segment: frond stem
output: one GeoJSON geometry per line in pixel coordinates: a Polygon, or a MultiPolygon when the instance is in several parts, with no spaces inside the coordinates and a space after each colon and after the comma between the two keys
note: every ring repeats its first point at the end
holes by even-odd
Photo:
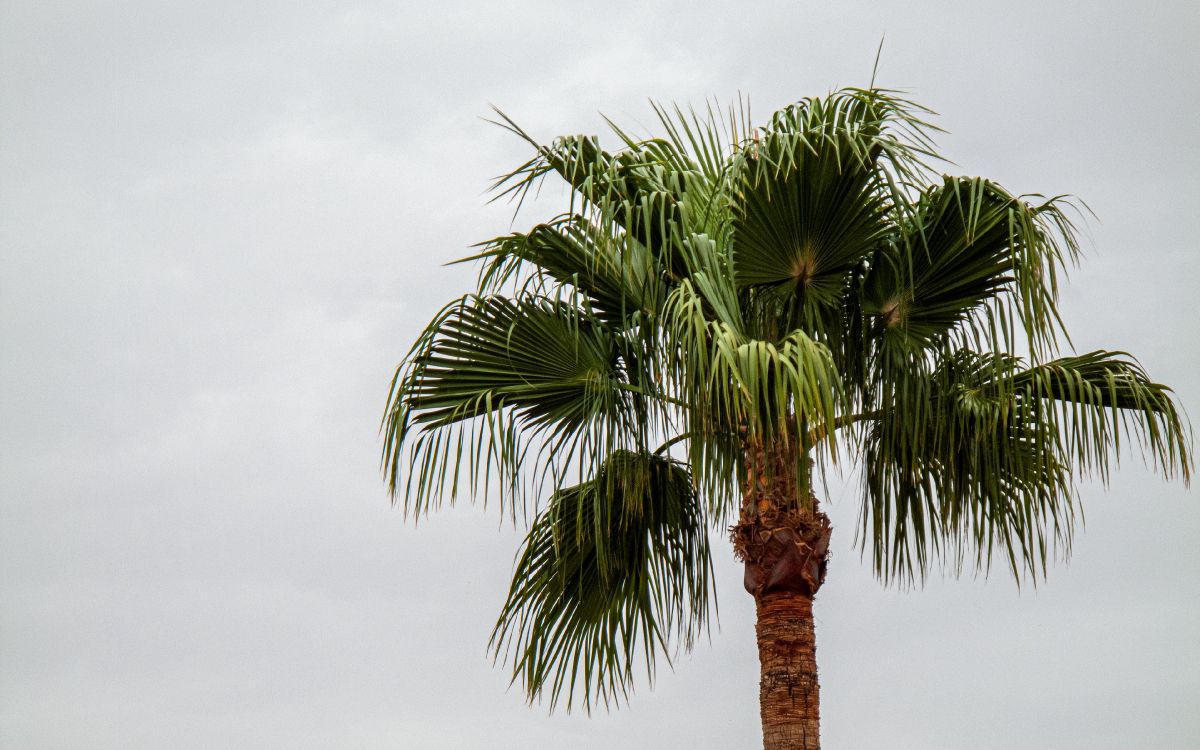
{"type": "Polygon", "coordinates": [[[685,432],[666,441],[654,451],[654,455],[661,455],[670,448],[670,447],[694,436],[695,433],[691,432],[685,432]]]}
{"type": "MultiPolygon", "coordinates": [[[[833,430],[840,429],[862,421],[881,418],[883,412],[877,411],[873,411],[839,417],[833,421],[833,430]]],[[[806,444],[811,447],[828,436],[829,432],[824,424],[808,432],[806,444]]]]}
{"type": "Polygon", "coordinates": [[[690,409],[691,405],[684,401],[659,393],[652,393],[631,384],[617,382],[617,388],[644,396],[677,406],[684,409],[690,409]]]}

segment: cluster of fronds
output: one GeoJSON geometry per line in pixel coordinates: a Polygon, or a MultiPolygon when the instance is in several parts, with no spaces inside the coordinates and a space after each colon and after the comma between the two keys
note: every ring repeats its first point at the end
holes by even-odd
{"type": "Polygon", "coordinates": [[[461,492],[483,498],[493,491],[514,517],[532,513],[531,527],[492,643],[531,695],[607,702],[625,695],[639,661],[652,673],[655,655],[689,645],[706,618],[710,589],[707,528],[723,526],[739,507],[742,441],[793,441],[799,469],[829,464],[848,450],[862,465],[862,542],[884,580],[919,580],[935,560],[986,568],[997,555],[1017,574],[1041,574],[1054,547],[1067,549],[1077,508],[1075,480],[1087,472],[1103,479],[1129,436],[1165,475],[1190,475],[1190,434],[1167,388],[1152,381],[1133,358],[1115,351],[1058,357],[1055,350],[1065,334],[1056,305],[1061,278],[1078,253],[1069,201],[1012,194],[987,179],[936,175],[928,111],[892,91],[850,89],[792,104],[755,129],[743,107],[701,114],[656,108],[665,137],[640,141],[613,125],[621,149],[608,152],[595,137],[570,136],[542,145],[504,117],[502,124],[531,144],[534,157],[496,182],[497,195],[520,202],[551,174],[571,186],[569,210],[554,220],[483,243],[469,260],[480,263],[479,288],[447,306],[427,327],[395,375],[384,423],[384,461],[392,491],[409,513],[424,513],[461,492]]]}

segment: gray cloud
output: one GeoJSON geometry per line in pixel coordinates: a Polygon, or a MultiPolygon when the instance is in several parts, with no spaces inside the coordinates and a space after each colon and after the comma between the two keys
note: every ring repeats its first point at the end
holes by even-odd
{"type": "MultiPolygon", "coordinates": [[[[0,701],[0,745],[49,748],[366,747],[753,747],[758,741],[752,614],[735,565],[719,545],[721,629],[621,711],[588,718],[529,709],[483,652],[520,537],[491,510],[462,507],[411,526],[389,507],[377,474],[377,423],[391,369],[435,308],[468,285],[471,269],[439,265],[509,227],[510,208],[484,205],[487,179],[524,160],[523,144],[481,121],[493,101],[538,136],[602,130],[601,110],[623,123],[650,123],[646,97],[692,102],[747,93],[759,118],[794,98],[867,82],[879,35],[887,33],[880,78],[939,110],[952,170],[994,176],[1016,191],[1077,192],[1096,212],[1086,261],[1063,294],[1077,349],[1128,348],[1200,414],[1200,359],[1191,325],[1197,280],[1197,84],[1192,47],[1200,22],[1191,5],[884,3],[655,4],[457,3],[445,8],[407,3],[99,4],[76,1],[0,9],[0,701]]],[[[850,548],[857,511],[848,482],[831,482],[836,554],[817,612],[828,747],[997,748],[1184,748],[1199,745],[1200,555],[1193,542],[1200,512],[1191,493],[1156,480],[1131,457],[1110,487],[1084,486],[1088,522],[1070,565],[1056,567],[1045,584],[1019,590],[1005,578],[935,581],[918,593],[882,589],[850,548]]],[[[554,190],[532,212],[553,208],[554,190]]]]}

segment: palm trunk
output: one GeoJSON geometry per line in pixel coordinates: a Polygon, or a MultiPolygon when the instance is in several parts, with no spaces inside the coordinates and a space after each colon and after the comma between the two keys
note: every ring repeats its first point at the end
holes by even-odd
{"type": "Polygon", "coordinates": [[[736,553],[745,563],[745,589],[755,598],[757,613],[756,631],[760,660],[760,705],[764,750],[819,750],[819,687],[815,654],[813,599],[825,576],[830,527],[827,516],[819,510],[815,499],[797,480],[796,444],[762,447],[747,441],[745,448],[747,482],[740,523],[731,530],[736,553]]]}
{"type": "Polygon", "coordinates": [[[765,750],[819,750],[819,688],[816,662],[812,598],[801,594],[784,593],[763,598],[757,602],[757,620],[756,629],[761,666],[760,689],[760,710],[765,750]]]}

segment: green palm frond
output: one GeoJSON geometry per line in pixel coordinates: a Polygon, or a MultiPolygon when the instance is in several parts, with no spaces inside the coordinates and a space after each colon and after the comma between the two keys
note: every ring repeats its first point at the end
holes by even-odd
{"type": "Polygon", "coordinates": [[[975,567],[987,569],[994,550],[1003,553],[1014,572],[1044,570],[1049,548],[1056,543],[1064,550],[1069,547],[1074,510],[1070,471],[1057,442],[1045,439],[1036,412],[1007,394],[986,392],[992,368],[1016,366],[1010,357],[999,363],[985,356],[962,351],[932,370],[920,360],[909,361],[909,378],[887,386],[881,400],[882,408],[867,434],[863,460],[864,480],[863,542],[870,545],[877,574],[884,579],[914,580],[922,578],[933,560],[940,559],[959,571],[968,552],[973,550],[975,567]]]}
{"type": "Polygon", "coordinates": [[[673,153],[688,155],[680,163],[679,171],[692,171],[698,167],[709,185],[720,185],[726,183],[730,167],[730,155],[752,132],[748,100],[740,99],[723,113],[719,104],[710,101],[702,113],[690,108],[685,112],[678,104],[670,108],[651,102],[659,122],[664,128],[673,153]]]}
{"type": "Polygon", "coordinates": [[[607,706],[626,697],[639,666],[653,679],[656,655],[668,658],[678,644],[689,649],[707,620],[711,585],[710,555],[703,512],[685,466],[659,456],[622,451],[612,454],[589,482],[557,491],[532,526],[516,567],[508,597],[490,642],[498,658],[511,660],[514,681],[520,681],[531,701],[548,694],[552,708],[564,696],[569,707],[579,699],[589,711],[597,703],[607,706]]]}
{"type": "Polygon", "coordinates": [[[661,139],[637,142],[618,129],[617,134],[627,143],[627,148],[615,154],[603,150],[595,137],[573,136],[562,137],[549,145],[539,144],[501,113],[505,125],[537,148],[537,155],[516,170],[500,178],[493,187],[497,198],[512,197],[520,204],[527,193],[551,172],[557,173],[571,186],[580,203],[571,207],[572,212],[589,217],[602,226],[613,225],[641,244],[658,260],[669,276],[677,278],[686,272],[677,254],[677,243],[687,225],[685,193],[703,176],[699,168],[669,142],[661,139]]]}
{"type": "MultiPolygon", "coordinates": [[[[705,296],[696,291],[690,278],[674,289],[664,310],[664,349],[672,354],[662,391],[690,405],[684,412],[691,441],[692,470],[710,498],[713,516],[724,518],[729,509],[738,507],[730,449],[742,440],[788,440],[811,429],[831,431],[847,405],[839,373],[829,348],[797,329],[776,342],[755,338],[742,331],[738,319],[724,320],[705,296]]],[[[806,453],[807,447],[796,444],[797,456],[806,453]]]]}
{"type": "Polygon", "coordinates": [[[485,494],[490,469],[497,471],[508,502],[515,504],[523,462],[537,454],[529,454],[529,437],[540,437],[550,452],[582,459],[643,439],[649,424],[644,406],[627,386],[615,337],[578,307],[555,299],[466,296],[443,310],[427,328],[397,372],[385,416],[385,465],[393,496],[403,496],[406,511],[417,514],[440,502],[442,495],[456,497],[461,479],[468,481],[471,494],[485,494]],[[413,467],[405,483],[400,482],[401,467],[413,467]]]}
{"type": "Polygon", "coordinates": [[[1051,406],[1042,413],[1041,430],[1061,442],[1073,465],[1107,480],[1110,463],[1118,460],[1122,452],[1122,436],[1133,438],[1146,460],[1166,478],[1181,477],[1185,482],[1190,481],[1191,467],[1189,455],[1190,429],[1186,418],[1175,405],[1170,387],[1152,381],[1136,359],[1123,352],[1094,351],[1086,354],[1056,359],[1026,370],[1016,372],[996,386],[1000,392],[1011,391],[1020,399],[1029,402],[1039,400],[1051,406]]]}
{"type": "Polygon", "coordinates": [[[742,287],[786,285],[785,293],[800,298],[813,298],[827,306],[836,302],[845,271],[858,262],[884,231],[884,196],[879,192],[870,155],[861,152],[853,131],[837,128],[834,123],[818,121],[813,130],[771,130],[740,153],[734,211],[733,238],[736,281],[742,287]]]}
{"type": "MultiPolygon", "coordinates": [[[[684,282],[672,294],[664,311],[668,339],[664,345],[678,357],[669,370],[665,391],[697,407],[704,415],[723,414],[749,434],[757,436],[777,435],[796,414],[804,414],[816,426],[833,422],[841,405],[840,380],[828,348],[797,329],[778,341],[761,340],[748,335],[733,321],[712,318],[710,308],[689,282],[684,282]]],[[[704,429],[692,430],[704,435],[704,429]]]]}
{"type": "Polygon", "coordinates": [[[617,325],[625,325],[631,316],[653,314],[665,298],[666,288],[660,278],[660,269],[641,244],[622,236],[614,237],[581,217],[569,215],[550,223],[537,225],[527,233],[513,233],[484,243],[482,252],[459,262],[482,261],[479,286],[482,294],[498,291],[509,285],[538,294],[554,294],[560,286],[569,286],[589,300],[591,309],[601,319],[617,325]]]}
{"type": "Polygon", "coordinates": [[[910,214],[901,221],[891,242],[879,245],[862,283],[862,312],[869,317],[885,348],[935,348],[955,331],[979,347],[1013,352],[1017,322],[1036,356],[1050,350],[1063,327],[1057,311],[1058,281],[1066,264],[1077,260],[1078,250],[1071,221],[1060,198],[1033,204],[984,179],[944,177],[942,184],[928,188],[917,197],[910,214]]]}
{"type": "Polygon", "coordinates": [[[1136,362],[1121,353],[1095,352],[1026,368],[1017,357],[961,351],[945,354],[932,370],[921,360],[909,360],[909,378],[890,385],[881,400],[882,407],[865,437],[863,541],[870,544],[877,572],[883,579],[921,579],[933,559],[940,558],[957,571],[972,550],[976,569],[986,569],[994,552],[1005,556],[1014,573],[1044,574],[1051,547],[1069,553],[1076,504],[1075,473],[1090,470],[1106,480],[1110,462],[1118,459],[1121,435],[1136,436],[1149,452],[1148,460],[1166,476],[1189,478],[1189,429],[1164,386],[1151,382],[1136,362]]]}

